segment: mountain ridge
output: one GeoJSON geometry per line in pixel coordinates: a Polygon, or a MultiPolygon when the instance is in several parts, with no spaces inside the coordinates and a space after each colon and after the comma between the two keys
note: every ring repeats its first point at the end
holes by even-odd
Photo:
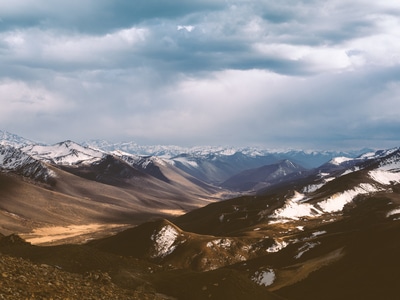
{"type": "MultiPolygon", "coordinates": [[[[231,147],[198,147],[186,148],[174,146],[140,146],[132,142],[128,143],[111,143],[104,141],[91,141],[80,144],[69,140],[51,145],[29,142],[23,143],[27,140],[11,134],[2,134],[5,138],[2,142],[3,146],[8,144],[17,148],[34,158],[40,161],[57,165],[84,166],[100,161],[107,155],[116,156],[123,159],[132,166],[158,179],[168,181],[157,165],[164,164],[176,167],[196,179],[211,185],[222,187],[221,184],[230,178],[246,170],[274,164],[287,159],[306,168],[317,167],[327,162],[338,155],[346,155],[350,159],[360,155],[360,151],[349,152],[315,151],[300,151],[272,152],[266,149],[246,147],[239,148],[231,147]],[[22,141],[16,147],[15,140],[22,141]]],[[[241,190],[239,187],[234,190],[241,190]]]]}
{"type": "Polygon", "coordinates": [[[283,160],[273,164],[261,166],[261,167],[253,169],[248,169],[237,174],[231,177],[220,185],[223,187],[236,189],[244,191],[248,191],[261,189],[264,186],[272,185],[284,181],[290,175],[295,175],[292,173],[298,173],[300,176],[306,169],[301,166],[294,163],[287,159],[283,160]]]}

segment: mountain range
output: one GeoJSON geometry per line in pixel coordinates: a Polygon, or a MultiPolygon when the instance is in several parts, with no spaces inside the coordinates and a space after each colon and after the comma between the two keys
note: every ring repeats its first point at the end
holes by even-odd
{"type": "MultiPolygon", "coordinates": [[[[133,143],[112,144],[98,141],[79,144],[71,141],[50,145],[40,144],[3,132],[0,144],[0,255],[11,264],[13,256],[23,260],[25,268],[56,268],[60,270],[59,278],[69,278],[70,274],[93,274],[104,281],[104,294],[115,285],[116,299],[394,299],[400,292],[396,281],[400,274],[399,242],[400,224],[400,148],[372,151],[368,149],[353,152],[279,151],[209,147],[185,149],[177,147],[140,147],[133,143]]],[[[39,298],[45,291],[48,298],[66,292],[64,286],[30,284],[30,278],[26,278],[31,294],[39,298]]],[[[10,295],[15,285],[10,279],[7,289],[0,287],[0,295],[10,295]]],[[[18,275],[1,269],[4,278],[18,275]]]]}
{"type": "Polygon", "coordinates": [[[344,152],[342,151],[315,151],[293,150],[274,150],[252,147],[216,147],[208,146],[187,148],[175,146],[141,146],[134,143],[112,143],[102,140],[92,140],[81,144],[96,149],[100,149],[107,152],[120,151],[135,155],[153,157],[158,157],[169,161],[184,171],[197,177],[208,183],[219,184],[242,171],[267,165],[276,163],[283,160],[289,160],[308,169],[317,167],[336,157],[347,157],[354,158],[364,153],[374,151],[368,148],[344,152]]]}

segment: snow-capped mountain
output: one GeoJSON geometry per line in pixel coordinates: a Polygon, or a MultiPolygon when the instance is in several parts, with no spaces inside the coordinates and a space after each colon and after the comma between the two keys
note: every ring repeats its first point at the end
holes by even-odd
{"type": "Polygon", "coordinates": [[[39,145],[33,144],[25,146],[20,149],[29,154],[36,159],[50,163],[61,165],[68,165],[89,164],[97,161],[104,157],[105,153],[91,148],[82,146],[74,142],[68,140],[68,141],[61,142],[54,145],[39,145]]]}
{"type": "Polygon", "coordinates": [[[59,166],[68,165],[87,165],[96,162],[106,155],[105,153],[85,147],[79,145],[71,141],[67,141],[52,145],[47,145],[36,143],[13,134],[2,132],[3,139],[0,142],[0,169],[7,172],[11,172],[39,181],[53,184],[57,175],[51,169],[49,165],[59,166]]]}
{"type": "Polygon", "coordinates": [[[55,177],[54,172],[49,169],[45,164],[38,160],[21,150],[9,145],[0,145],[0,170],[8,172],[13,172],[24,176],[30,178],[40,181],[49,183],[55,177]]]}
{"type": "Polygon", "coordinates": [[[280,219],[292,219],[320,217],[322,215],[333,213],[341,213],[346,205],[350,204],[358,197],[364,195],[372,195],[382,192],[392,192],[391,187],[396,184],[400,184],[400,148],[395,148],[387,150],[371,153],[352,159],[342,157],[333,159],[322,168],[326,173],[318,171],[318,179],[312,183],[303,187],[301,193],[296,192],[293,197],[288,198],[284,206],[274,212],[273,218],[280,219]],[[326,168],[330,165],[336,166],[330,172],[326,168]]]}
{"type": "Polygon", "coordinates": [[[343,157],[337,157],[332,159],[332,160],[316,169],[314,173],[317,172],[315,182],[321,181],[320,184],[322,184],[331,181],[336,178],[361,170],[369,168],[373,168],[379,165],[387,164],[390,165],[390,163],[385,162],[390,162],[396,165],[397,163],[397,157],[399,152],[399,148],[394,148],[386,150],[381,150],[374,152],[368,152],[355,158],[343,157]]]}
{"type": "Polygon", "coordinates": [[[14,147],[17,148],[23,147],[23,146],[35,144],[36,143],[32,141],[24,138],[15,134],[9,133],[10,132],[0,130],[0,145],[9,145],[14,147]]]}
{"type": "Polygon", "coordinates": [[[173,157],[182,153],[186,153],[190,148],[186,148],[177,146],[166,146],[162,145],[148,146],[139,145],[133,142],[127,142],[113,143],[108,141],[102,140],[90,140],[82,143],[83,146],[89,147],[107,152],[120,151],[130,154],[141,156],[155,156],[165,158],[169,158],[173,157]]]}
{"type": "MultiPolygon", "coordinates": [[[[133,142],[121,143],[111,143],[106,141],[94,140],[86,142],[81,145],[69,140],[52,145],[38,144],[9,133],[3,133],[3,139],[1,143],[18,147],[23,152],[39,161],[59,166],[87,166],[103,160],[108,154],[124,161],[131,166],[158,179],[168,182],[168,178],[160,171],[160,166],[172,166],[203,182],[218,186],[232,177],[242,172],[267,166],[277,164],[282,161],[288,160],[297,165],[308,168],[315,167],[332,160],[328,165],[330,170],[336,169],[340,170],[352,163],[353,159],[360,152],[308,151],[299,151],[295,150],[285,151],[273,151],[265,149],[250,147],[237,148],[233,147],[197,147],[187,148],[175,146],[140,146],[133,142]],[[342,158],[333,158],[346,156],[344,162],[342,158]]],[[[264,186],[269,186],[282,180],[276,178],[270,182],[264,182],[264,186]]],[[[240,182],[241,187],[228,186],[235,190],[244,190],[243,182],[240,182]]],[[[322,168],[320,173],[325,173],[322,168]]]]}
{"type": "MultiPolygon", "coordinates": [[[[156,186],[158,180],[168,184],[161,189],[166,190],[170,189],[172,194],[177,193],[176,197],[180,198],[184,193],[177,188],[181,185],[194,190],[200,194],[204,193],[207,194],[215,191],[215,187],[211,187],[195,178],[183,172],[174,166],[173,162],[156,156],[142,156],[134,155],[118,150],[108,152],[91,148],[87,146],[82,146],[70,140],[51,145],[47,145],[30,143],[27,144],[21,143],[19,149],[12,147],[6,140],[7,149],[3,151],[4,160],[0,161],[0,167],[4,170],[43,181],[57,177],[56,173],[49,171],[51,167],[72,173],[74,175],[99,182],[117,186],[126,185],[138,185],[139,181],[143,182],[148,180],[150,188],[152,180],[156,186]],[[48,172],[41,176],[32,177],[32,161],[48,172]]],[[[22,141],[15,136],[14,139],[22,141]]],[[[192,192],[188,191],[188,195],[192,192]]]]}
{"type": "Polygon", "coordinates": [[[118,150],[110,152],[115,156],[119,158],[123,161],[149,175],[166,182],[169,182],[169,180],[163,173],[159,167],[171,165],[166,160],[156,156],[140,156],[127,153],[118,150]]]}
{"type": "MultiPolygon", "coordinates": [[[[219,158],[223,160],[240,154],[250,159],[254,159],[268,157],[270,163],[273,157],[275,163],[276,162],[287,159],[299,164],[306,168],[313,168],[321,165],[336,157],[343,156],[353,158],[372,150],[366,149],[345,152],[341,151],[315,151],[293,150],[274,150],[257,147],[233,147],[211,146],[182,147],[170,145],[155,145],[151,146],[139,145],[133,142],[112,143],[104,140],[91,140],[82,143],[82,145],[108,152],[119,150],[131,154],[141,156],[155,156],[173,160],[188,164],[194,164],[203,159],[215,160],[219,158]]],[[[246,168],[253,168],[251,166],[246,168]]]]}
{"type": "MultiPolygon", "coordinates": [[[[102,160],[108,155],[114,156],[135,168],[158,179],[168,182],[168,178],[161,171],[160,166],[172,166],[203,182],[218,186],[229,179],[243,172],[243,176],[248,177],[248,170],[263,168],[287,160],[300,167],[315,167],[325,163],[319,169],[320,174],[344,171],[350,172],[350,165],[355,171],[357,163],[372,159],[372,154],[364,154],[364,156],[356,157],[359,152],[310,151],[299,151],[295,150],[285,151],[274,151],[249,147],[245,148],[223,147],[198,147],[186,148],[174,146],[141,146],[132,142],[126,143],[113,143],[97,140],[86,142],[80,145],[70,140],[51,145],[36,144],[30,141],[9,133],[3,133],[4,138],[1,143],[11,145],[16,145],[29,156],[39,161],[59,166],[88,166],[102,160]]],[[[279,178],[264,180],[263,184],[258,186],[257,191],[263,186],[269,186],[274,183],[285,181],[288,177],[283,179],[288,173],[283,172],[279,178]]],[[[240,186],[234,187],[230,185],[225,186],[237,190],[244,190],[244,181],[240,180],[240,186]]],[[[315,182],[311,189],[322,184],[315,182]]],[[[309,172],[301,172],[302,176],[308,176],[309,172]]],[[[316,179],[326,180],[321,177],[316,179]]]]}
{"type": "Polygon", "coordinates": [[[365,153],[367,149],[347,152],[327,151],[277,150],[271,150],[254,147],[230,147],[200,146],[188,148],[175,146],[142,146],[132,142],[122,143],[112,143],[102,140],[91,140],[82,144],[93,148],[108,152],[112,151],[121,152],[138,157],[157,157],[167,163],[172,164],[183,171],[201,180],[210,184],[219,185],[233,176],[246,170],[258,168],[267,165],[276,164],[283,160],[289,160],[305,168],[315,168],[327,162],[335,157],[342,156],[353,158],[365,153]]]}

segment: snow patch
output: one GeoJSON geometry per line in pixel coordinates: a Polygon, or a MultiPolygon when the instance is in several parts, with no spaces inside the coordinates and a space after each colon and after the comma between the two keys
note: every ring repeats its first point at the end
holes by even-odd
{"type": "Polygon", "coordinates": [[[205,245],[209,248],[216,248],[214,247],[222,248],[226,250],[227,250],[231,247],[232,243],[232,240],[225,238],[221,238],[223,239],[217,239],[209,242],[205,245]]]}
{"type": "Polygon", "coordinates": [[[381,170],[389,171],[394,172],[399,172],[400,170],[400,159],[397,157],[392,157],[392,158],[383,162],[379,168],[381,170]]]}
{"type": "Polygon", "coordinates": [[[316,237],[327,233],[327,231],[317,231],[312,233],[312,237],[316,237]]]}
{"type": "Polygon", "coordinates": [[[400,208],[396,209],[395,209],[387,213],[386,217],[389,217],[393,215],[400,214],[400,208]]]}
{"type": "Polygon", "coordinates": [[[313,205],[305,203],[299,203],[287,202],[283,208],[277,209],[271,217],[277,219],[289,219],[298,220],[299,218],[308,216],[309,217],[316,215],[315,209],[313,205]]]}
{"type": "Polygon", "coordinates": [[[321,178],[324,177],[328,176],[331,174],[329,173],[319,173],[319,175],[321,178]]]}
{"type": "Polygon", "coordinates": [[[311,243],[306,243],[301,247],[298,249],[299,251],[297,255],[296,254],[295,259],[299,259],[302,255],[311,249],[321,244],[318,242],[313,242],[311,243]]]}
{"type": "Polygon", "coordinates": [[[289,201],[296,202],[304,201],[305,197],[305,195],[300,193],[296,191],[295,191],[293,196],[291,196],[293,197],[289,199],[289,201]]]}
{"type": "Polygon", "coordinates": [[[329,162],[334,165],[339,165],[345,162],[353,160],[353,158],[343,157],[337,157],[335,158],[334,158],[329,162]]]}
{"type": "Polygon", "coordinates": [[[236,149],[230,148],[231,149],[226,149],[221,151],[220,154],[226,156],[230,156],[234,155],[237,151],[236,149]]]}
{"type": "Polygon", "coordinates": [[[306,193],[311,193],[316,191],[323,186],[324,186],[324,183],[319,183],[321,184],[311,184],[303,188],[303,192],[306,193]]]}
{"type": "Polygon", "coordinates": [[[287,222],[291,220],[298,220],[303,217],[317,217],[322,215],[325,213],[333,213],[342,211],[345,205],[353,201],[356,196],[366,194],[382,191],[385,190],[372,184],[362,183],[352,189],[345,191],[341,193],[337,193],[326,199],[315,204],[304,203],[308,198],[301,198],[297,195],[291,199],[288,199],[283,207],[276,209],[274,213],[270,217],[276,220],[270,222],[270,224],[281,223],[287,222]]]}
{"type": "Polygon", "coordinates": [[[258,271],[250,278],[254,281],[254,282],[260,285],[267,286],[265,287],[272,285],[275,280],[276,276],[274,271],[271,269],[266,269],[268,270],[258,271]]]}
{"type": "Polygon", "coordinates": [[[337,193],[325,200],[318,203],[318,206],[325,212],[330,213],[342,211],[345,205],[349,203],[358,195],[366,194],[376,192],[382,190],[371,184],[364,183],[357,186],[353,189],[345,191],[342,193],[337,193]]]}
{"type": "Polygon", "coordinates": [[[331,177],[323,179],[326,181],[324,182],[329,182],[334,180],[337,178],[335,177],[331,177]]]}
{"type": "Polygon", "coordinates": [[[375,181],[380,183],[384,185],[389,185],[392,183],[400,183],[400,172],[398,173],[388,171],[380,169],[372,171],[369,172],[369,176],[375,181]]]}
{"type": "Polygon", "coordinates": [[[179,162],[188,167],[194,168],[198,168],[199,166],[196,161],[194,161],[190,160],[185,157],[176,157],[172,159],[176,162],[179,162]]]}
{"type": "Polygon", "coordinates": [[[297,220],[302,217],[307,217],[305,216],[311,217],[322,213],[312,205],[307,203],[300,203],[298,202],[306,200],[304,195],[296,192],[295,196],[287,200],[285,204],[282,208],[275,210],[274,214],[270,217],[277,219],[290,219],[297,220]]]}
{"type": "Polygon", "coordinates": [[[160,257],[162,258],[170,254],[175,250],[176,246],[177,245],[174,245],[179,234],[175,228],[170,225],[166,225],[157,232],[154,232],[152,236],[151,235],[151,240],[154,241],[154,246],[155,252],[152,256],[153,258],[156,257],[160,257]]]}
{"type": "Polygon", "coordinates": [[[345,171],[345,172],[340,175],[341,176],[342,176],[355,172],[360,170],[360,169],[359,167],[355,167],[350,169],[349,169],[345,171]]]}
{"type": "Polygon", "coordinates": [[[270,247],[266,250],[267,252],[272,253],[278,252],[283,249],[287,246],[288,246],[288,243],[284,241],[276,241],[275,239],[275,244],[270,247]]]}

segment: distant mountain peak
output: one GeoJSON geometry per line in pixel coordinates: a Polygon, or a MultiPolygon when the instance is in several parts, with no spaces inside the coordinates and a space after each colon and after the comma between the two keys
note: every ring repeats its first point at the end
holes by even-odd
{"type": "Polygon", "coordinates": [[[15,134],[5,131],[0,130],[0,144],[3,145],[10,145],[17,148],[22,147],[28,145],[34,144],[36,143],[32,141],[15,134]]]}
{"type": "Polygon", "coordinates": [[[66,140],[61,142],[60,142],[55,145],[60,145],[60,146],[64,145],[68,147],[72,145],[79,145],[71,140],[66,140]]]}
{"type": "Polygon", "coordinates": [[[83,163],[91,163],[96,161],[100,159],[105,155],[104,152],[80,145],[70,140],[68,140],[52,145],[28,145],[22,148],[26,152],[37,159],[52,163],[63,165],[67,165],[83,163]]]}

